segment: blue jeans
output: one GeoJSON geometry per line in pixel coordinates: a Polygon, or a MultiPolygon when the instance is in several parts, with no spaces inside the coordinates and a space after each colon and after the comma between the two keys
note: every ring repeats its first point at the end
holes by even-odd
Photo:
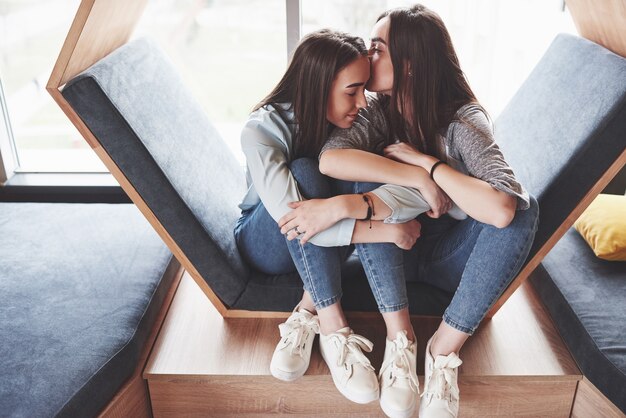
{"type": "MultiPolygon", "coordinates": [[[[235,236],[239,250],[244,259],[255,269],[270,274],[283,274],[297,271],[302,279],[304,288],[311,296],[317,309],[322,309],[339,301],[342,295],[341,282],[341,266],[350,253],[351,247],[322,247],[309,243],[303,245],[296,239],[289,241],[281,234],[277,224],[260,202],[254,208],[244,211],[235,228],[235,236]]],[[[408,304],[403,263],[403,251],[393,244],[381,243],[379,244],[356,244],[357,249],[379,308],[380,312],[391,312],[405,308],[408,304]]],[[[319,172],[317,160],[303,158],[293,161],[290,165],[290,169],[297,182],[302,195],[308,199],[319,198],[329,198],[339,191],[343,193],[360,193],[372,190],[377,184],[343,182],[335,184],[319,172]]]]}
{"type": "Polygon", "coordinates": [[[459,222],[447,216],[435,220],[421,214],[422,232],[414,248],[406,253],[405,264],[407,280],[424,282],[455,294],[443,317],[444,321],[453,328],[468,334],[472,335],[485,315],[521,269],[528,255],[537,229],[539,209],[536,199],[532,196],[530,209],[517,211],[513,220],[506,228],[501,229],[480,222],[469,217],[459,222]]]}

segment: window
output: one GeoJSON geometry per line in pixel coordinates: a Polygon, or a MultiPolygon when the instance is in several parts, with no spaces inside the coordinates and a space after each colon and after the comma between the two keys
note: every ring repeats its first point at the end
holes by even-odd
{"type": "MultiPolygon", "coordinates": [[[[35,1],[16,1],[0,0],[0,54],[0,75],[4,89],[4,100],[2,104],[10,119],[10,126],[19,165],[15,167],[15,171],[44,172],[70,172],[83,171],[100,172],[107,170],[50,96],[44,88],[73,18],[73,13],[68,11],[77,9],[79,1],[75,0],[35,1]]],[[[9,151],[2,148],[3,154],[9,151]]]]}
{"type": "MultiPolygon", "coordinates": [[[[577,33],[568,11],[563,9],[563,0],[529,0],[519,1],[473,0],[420,0],[419,2],[430,8],[440,15],[450,33],[462,67],[475,93],[494,119],[496,118],[539,60],[555,36],[560,32],[577,33]]],[[[369,35],[380,13],[391,8],[412,6],[417,1],[405,0],[328,0],[321,2],[310,0],[302,0],[303,34],[325,27],[346,31],[361,36],[369,45],[369,35]]]]}
{"type": "MultiPolygon", "coordinates": [[[[150,0],[134,36],[154,37],[172,60],[185,82],[240,161],[244,161],[239,146],[240,131],[252,107],[265,96],[280,78],[287,64],[287,38],[324,27],[329,27],[354,33],[368,41],[370,31],[380,12],[393,7],[413,5],[414,1],[400,0],[327,0],[320,2],[309,0],[150,0]]],[[[79,0],[0,0],[0,80],[5,90],[0,92],[0,111],[8,116],[8,123],[0,125],[0,144],[0,154],[6,171],[31,172],[104,172],[108,171],[45,90],[45,85],[79,4],[79,0]]],[[[477,96],[495,119],[558,32],[576,33],[568,12],[563,13],[563,0],[496,1],[492,0],[421,0],[440,14],[449,29],[462,65],[477,96]]]]}
{"type": "MultiPolygon", "coordinates": [[[[286,42],[286,0],[218,0],[208,1],[186,0],[150,0],[133,36],[147,36],[155,38],[171,59],[188,86],[239,159],[243,159],[239,149],[239,133],[252,107],[263,98],[280,77],[287,63],[286,42]]],[[[107,172],[106,168],[45,90],[47,81],[79,4],[79,0],[0,0],[0,77],[5,87],[6,109],[10,118],[13,142],[19,162],[14,169],[18,172],[107,172]]],[[[10,155],[6,140],[1,145],[2,154],[10,155]]]]}
{"type": "Polygon", "coordinates": [[[134,36],[151,36],[164,49],[183,78],[186,85],[203,107],[211,121],[239,160],[243,161],[239,143],[241,130],[251,110],[280,79],[287,64],[286,6],[285,0],[217,0],[211,1],[158,0],[149,2],[134,36]]]}

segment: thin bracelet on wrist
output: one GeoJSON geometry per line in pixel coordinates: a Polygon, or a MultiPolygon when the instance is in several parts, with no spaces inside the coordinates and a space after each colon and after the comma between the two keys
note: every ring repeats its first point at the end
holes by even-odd
{"type": "Polygon", "coordinates": [[[375,215],[373,202],[371,198],[365,194],[362,194],[362,198],[366,203],[368,207],[367,214],[365,218],[361,219],[366,221],[369,220],[370,225],[369,227],[371,230],[372,226],[372,216],[375,215]]]}
{"type": "Polygon", "coordinates": [[[430,173],[430,177],[434,182],[434,172],[437,167],[442,164],[446,164],[444,161],[440,160],[439,159],[431,168],[430,173]]]}

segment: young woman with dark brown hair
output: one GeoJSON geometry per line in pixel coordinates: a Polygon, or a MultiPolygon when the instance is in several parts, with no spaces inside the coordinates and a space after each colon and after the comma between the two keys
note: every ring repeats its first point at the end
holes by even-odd
{"type": "MultiPolygon", "coordinates": [[[[324,142],[333,129],[350,127],[365,104],[364,87],[369,77],[370,66],[365,45],[361,39],[342,33],[322,29],[302,39],[283,78],[276,87],[253,111],[242,133],[241,142],[247,162],[248,192],[240,206],[243,213],[234,231],[239,250],[251,267],[269,274],[299,273],[304,283],[305,295],[287,321],[280,326],[281,339],[275,350],[270,367],[272,374],[281,380],[293,380],[303,375],[308,367],[314,336],[320,332],[320,347],[338,390],[349,399],[363,404],[379,398],[378,378],[363,351],[372,351],[372,343],[351,330],[341,308],[341,265],[347,256],[349,243],[356,244],[377,302],[391,334],[413,335],[407,311],[407,297],[400,248],[411,248],[419,235],[419,224],[414,220],[401,224],[386,224],[381,221],[391,214],[390,208],[376,195],[378,189],[384,190],[385,186],[350,183],[344,194],[333,196],[328,179],[319,172],[317,158],[324,142]],[[317,202],[316,206],[324,215],[324,221],[311,224],[305,217],[294,223],[284,217],[292,209],[309,202],[317,202]]],[[[416,375],[411,384],[417,385],[416,375]]]]}
{"type": "MultiPolygon", "coordinates": [[[[421,236],[412,250],[405,254],[405,270],[411,278],[446,290],[453,296],[437,331],[426,345],[425,382],[420,404],[420,417],[457,417],[459,408],[457,370],[461,363],[458,352],[493,304],[522,267],[530,249],[537,228],[538,204],[518,182],[495,142],[490,120],[469,86],[461,69],[445,25],[437,14],[420,4],[409,8],[393,9],[382,14],[373,29],[370,49],[371,77],[365,88],[378,94],[368,97],[368,106],[362,109],[350,128],[333,130],[320,155],[320,171],[337,179],[397,184],[405,187],[394,190],[394,195],[384,200],[393,212],[400,212],[421,201],[413,199],[417,189],[433,203],[432,210],[418,218],[422,226],[421,236]],[[449,216],[450,201],[467,215],[462,221],[449,216]]],[[[403,397],[386,389],[415,371],[410,361],[411,350],[396,346],[388,339],[391,355],[386,355],[380,373],[381,407],[391,417],[407,417],[414,413],[416,393],[406,389],[403,397]]],[[[296,224],[301,216],[316,212],[316,202],[306,202],[289,216],[296,224]]]]}

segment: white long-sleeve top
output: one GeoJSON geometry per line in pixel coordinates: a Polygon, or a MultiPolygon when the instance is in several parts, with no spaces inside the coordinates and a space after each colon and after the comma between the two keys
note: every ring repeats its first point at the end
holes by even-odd
{"type": "MultiPolygon", "coordinates": [[[[239,207],[243,210],[251,208],[262,202],[268,212],[276,222],[291,210],[288,206],[290,202],[303,200],[296,181],[289,168],[289,164],[293,158],[293,146],[292,141],[295,129],[293,121],[293,114],[288,105],[283,105],[285,115],[290,118],[289,122],[284,121],[276,109],[272,106],[265,106],[253,112],[244,127],[241,136],[241,146],[246,159],[246,175],[248,190],[239,207]]],[[[343,219],[327,229],[318,233],[309,240],[313,244],[326,247],[349,245],[351,241],[356,219],[343,219]]]]}
{"type": "MultiPolygon", "coordinates": [[[[295,128],[293,121],[293,113],[288,104],[282,104],[283,113],[289,120],[285,121],[274,107],[270,105],[262,107],[251,114],[242,132],[241,139],[241,146],[246,159],[246,177],[248,190],[239,207],[243,210],[249,209],[262,202],[273,219],[277,221],[291,210],[287,205],[291,202],[303,200],[294,177],[289,169],[289,164],[293,158],[293,139],[295,128]]],[[[387,223],[399,223],[406,222],[429,210],[429,205],[418,190],[397,185],[385,184],[372,191],[376,195],[392,209],[392,213],[383,221],[387,223]]],[[[308,241],[314,244],[326,247],[350,245],[356,219],[343,219],[327,229],[318,233],[308,241]]],[[[449,214],[457,213],[455,217],[462,218],[467,216],[456,207],[449,214]]]]}

